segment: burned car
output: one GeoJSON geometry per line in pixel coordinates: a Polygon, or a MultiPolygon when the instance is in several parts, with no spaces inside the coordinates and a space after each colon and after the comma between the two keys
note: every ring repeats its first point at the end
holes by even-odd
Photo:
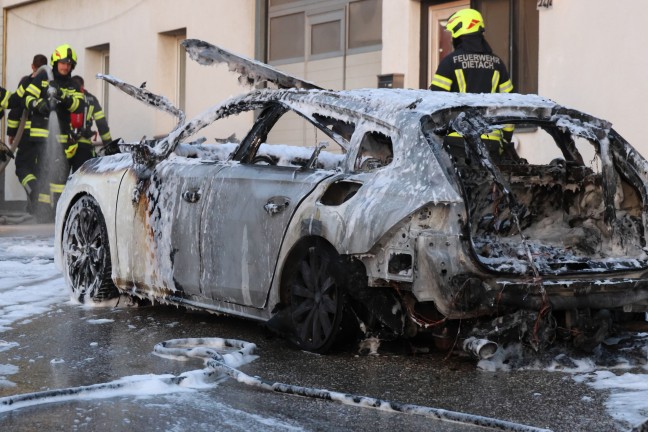
{"type": "MultiPolygon", "coordinates": [[[[121,153],[90,160],[71,177],[58,204],[56,222],[56,259],[76,299],[96,303],[121,294],[263,321],[303,349],[323,353],[346,335],[383,339],[427,335],[441,347],[452,347],[459,340],[489,356],[496,342],[519,340],[538,350],[564,338],[585,349],[594,348],[619,322],[647,309],[648,290],[645,230],[648,200],[648,163],[607,122],[535,95],[501,94],[468,95],[397,89],[322,90],[241,57],[253,81],[286,79],[291,88],[259,89],[227,100],[188,122],[166,100],[111,77],[102,77],[138,98],[178,116],[180,124],[164,138],[120,145],[121,153]],[[484,137],[512,124],[516,135],[538,136],[544,153],[558,155],[542,163],[532,163],[516,154],[515,146],[492,148],[484,137]],[[245,137],[211,143],[203,138],[192,139],[204,126],[245,112],[258,113],[245,137]],[[291,129],[281,121],[302,121],[307,129],[291,129]],[[449,134],[460,134],[461,145],[449,145],[449,134]]],[[[191,55],[206,65],[219,60],[223,51],[206,43],[185,41],[191,55]]]]}

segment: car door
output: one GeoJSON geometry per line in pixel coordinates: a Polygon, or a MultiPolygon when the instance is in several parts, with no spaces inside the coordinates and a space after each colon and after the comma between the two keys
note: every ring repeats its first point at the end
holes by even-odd
{"type": "Polygon", "coordinates": [[[120,251],[124,251],[119,258],[118,264],[124,283],[130,282],[138,288],[155,291],[156,295],[200,295],[200,260],[201,214],[205,188],[209,183],[209,178],[221,169],[222,165],[214,163],[183,163],[181,158],[166,160],[156,166],[151,177],[135,203],[132,202],[137,180],[135,176],[128,176],[120,187],[119,200],[124,203],[120,212],[116,229],[121,240],[120,251]]]}
{"type": "MultiPolygon", "coordinates": [[[[168,196],[173,206],[167,209],[168,221],[161,221],[162,225],[168,227],[167,234],[160,233],[161,236],[170,235],[168,252],[171,261],[173,283],[177,289],[188,295],[205,296],[201,289],[200,280],[201,271],[200,248],[202,232],[201,223],[205,191],[209,188],[210,178],[215,177],[224,165],[213,163],[201,163],[199,164],[177,165],[172,168],[173,173],[161,171],[162,180],[160,184],[160,193],[168,196]]],[[[164,244],[157,244],[161,251],[165,249],[164,244]]],[[[166,241],[161,237],[162,242],[166,241]]]]}
{"type": "Polygon", "coordinates": [[[209,197],[203,202],[203,234],[201,246],[202,267],[200,284],[204,293],[214,300],[220,300],[249,306],[262,307],[265,303],[270,286],[275,273],[275,266],[287,226],[299,203],[324,179],[335,173],[331,171],[306,169],[297,167],[245,164],[233,164],[218,172],[209,185],[209,197]]]}

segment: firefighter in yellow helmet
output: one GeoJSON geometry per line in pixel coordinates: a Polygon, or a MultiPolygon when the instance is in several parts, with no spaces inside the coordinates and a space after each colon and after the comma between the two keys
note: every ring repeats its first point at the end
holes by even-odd
{"type": "MultiPolygon", "coordinates": [[[[506,67],[501,58],[494,54],[484,36],[485,26],[482,16],[477,10],[466,8],[458,11],[449,17],[445,29],[451,33],[454,51],[442,59],[430,85],[430,90],[466,93],[509,93],[514,89],[506,67]]],[[[504,129],[498,129],[482,136],[482,140],[486,142],[491,154],[510,159],[518,159],[510,143],[513,132],[513,125],[505,125],[504,129]]],[[[459,134],[453,133],[448,136],[462,139],[459,134]]]]}
{"type": "Polygon", "coordinates": [[[24,98],[25,106],[30,112],[31,124],[29,131],[29,145],[34,146],[37,156],[35,161],[39,166],[38,173],[41,178],[34,182],[35,189],[28,188],[29,184],[22,183],[30,196],[36,198],[35,212],[38,220],[44,222],[53,220],[56,203],[63,189],[70,170],[69,159],[75,155],[78,144],[69,142],[70,131],[83,125],[84,100],[80,90],[71,79],[72,73],[77,63],[77,56],[73,48],[67,44],[57,46],[50,57],[51,79],[47,69],[39,72],[26,89],[24,98]]]}
{"type": "Polygon", "coordinates": [[[464,93],[493,93],[498,92],[507,93],[513,91],[513,86],[509,78],[509,74],[503,61],[493,53],[483,34],[485,29],[484,21],[480,13],[473,9],[464,9],[457,12],[450,17],[445,28],[452,34],[454,51],[442,60],[434,76],[430,86],[430,90],[450,91],[464,93]]]}

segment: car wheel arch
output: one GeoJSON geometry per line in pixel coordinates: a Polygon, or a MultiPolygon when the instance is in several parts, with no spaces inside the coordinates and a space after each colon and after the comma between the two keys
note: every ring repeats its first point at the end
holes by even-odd
{"type": "MultiPolygon", "coordinates": [[[[61,223],[61,230],[60,237],[62,254],[61,262],[66,281],[72,290],[74,296],[82,303],[87,299],[98,302],[116,297],[120,294],[112,277],[112,247],[104,212],[99,202],[91,193],[80,193],[70,199],[61,223]],[[81,278],[90,276],[97,277],[92,287],[86,286],[82,288],[74,286],[77,282],[72,283],[72,274],[69,273],[71,264],[75,267],[75,280],[81,278]],[[79,218],[88,221],[87,215],[91,215],[90,222],[94,221],[95,225],[80,226],[79,218]],[[73,237],[75,246],[69,250],[62,244],[73,237]],[[92,227],[92,231],[87,231],[87,227],[92,227]],[[92,258],[81,258],[88,255],[92,258]],[[87,216],[80,216],[83,212],[87,216]],[[87,267],[93,267],[92,271],[87,267]],[[104,249],[103,253],[99,252],[104,249]],[[99,243],[95,243],[98,239],[99,243]]],[[[90,281],[84,278],[84,285],[90,281]]]]}
{"type": "Polygon", "coordinates": [[[110,229],[109,222],[112,218],[107,219],[105,210],[101,200],[97,196],[90,192],[86,191],[80,191],[70,199],[69,198],[65,211],[60,228],[61,239],[65,226],[65,221],[69,218],[71,210],[78,201],[84,197],[89,197],[95,201],[104,218],[104,221],[108,230],[109,245],[111,253],[111,259],[113,263],[117,263],[117,257],[116,253],[117,249],[116,240],[114,230],[110,229]]]}
{"type": "Polygon", "coordinates": [[[279,301],[272,310],[272,316],[267,323],[268,327],[286,337],[298,348],[314,352],[325,353],[345,339],[346,328],[350,323],[347,302],[347,287],[348,279],[344,270],[348,268],[347,257],[340,254],[334,246],[322,236],[303,236],[293,244],[282,263],[277,296],[279,301]]]}

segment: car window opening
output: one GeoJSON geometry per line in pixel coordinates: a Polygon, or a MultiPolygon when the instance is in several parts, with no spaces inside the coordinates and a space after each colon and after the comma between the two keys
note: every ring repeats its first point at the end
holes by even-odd
{"type": "Polygon", "coordinates": [[[355,125],[343,122],[327,116],[315,114],[313,117],[321,123],[315,124],[296,112],[289,110],[285,110],[276,118],[270,118],[265,127],[252,141],[260,143],[253,155],[249,156],[250,163],[264,165],[271,165],[291,167],[299,167],[303,169],[318,169],[333,170],[340,166],[344,157],[345,148],[338,141],[347,139],[336,131],[347,133],[353,133],[355,125]],[[338,140],[333,139],[331,135],[338,138],[338,140]]]}
{"type": "Polygon", "coordinates": [[[348,122],[336,119],[332,117],[319,114],[315,113],[313,117],[321,126],[326,128],[332,133],[337,135],[343,139],[346,143],[348,145],[355,130],[355,124],[348,122]]]}
{"type": "Polygon", "coordinates": [[[362,172],[370,172],[388,165],[393,161],[393,146],[391,138],[379,132],[372,131],[366,133],[362,139],[356,160],[355,169],[362,172]]]}
{"type": "Polygon", "coordinates": [[[469,226],[476,255],[483,264],[494,270],[509,273],[530,272],[535,265],[544,274],[566,273],[577,270],[598,271],[629,267],[642,268],[648,265],[644,249],[645,242],[642,218],[642,198],[639,187],[610,164],[606,175],[600,153],[600,143],[574,134],[565,129],[539,126],[533,134],[515,137],[504,150],[493,140],[488,140],[483,133],[480,138],[488,152],[488,160],[472,161],[479,152],[469,152],[474,156],[466,155],[466,140],[457,134],[441,137],[442,147],[451,158],[461,183],[469,216],[469,226]],[[499,184],[487,167],[489,162],[504,184],[499,184]],[[530,263],[521,239],[525,239],[534,262],[530,263]],[[524,158],[517,153],[518,148],[525,149],[524,158]]]}

